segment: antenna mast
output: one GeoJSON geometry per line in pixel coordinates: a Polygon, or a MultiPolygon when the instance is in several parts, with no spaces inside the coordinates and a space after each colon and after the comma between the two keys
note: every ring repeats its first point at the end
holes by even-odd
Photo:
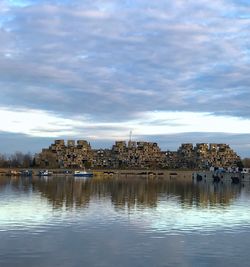
{"type": "Polygon", "coordinates": [[[130,143],[132,139],[132,131],[130,130],[129,139],[130,143]]]}

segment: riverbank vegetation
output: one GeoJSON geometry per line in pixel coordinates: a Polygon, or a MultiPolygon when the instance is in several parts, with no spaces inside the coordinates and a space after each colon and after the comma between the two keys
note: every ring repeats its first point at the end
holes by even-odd
{"type": "Polygon", "coordinates": [[[35,165],[34,156],[30,153],[15,152],[14,154],[8,155],[0,154],[0,168],[27,168],[34,167],[35,165]]]}

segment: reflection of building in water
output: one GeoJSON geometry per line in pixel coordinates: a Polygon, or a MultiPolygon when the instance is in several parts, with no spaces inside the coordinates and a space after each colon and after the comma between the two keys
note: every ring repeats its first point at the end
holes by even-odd
{"type": "MultiPolygon", "coordinates": [[[[86,207],[92,199],[97,199],[104,200],[110,199],[116,209],[122,209],[126,208],[130,209],[139,208],[154,208],[160,200],[168,201],[168,199],[174,200],[184,208],[195,206],[202,208],[206,208],[214,206],[219,207],[224,207],[231,204],[240,194],[242,189],[241,185],[231,186],[231,184],[224,184],[202,183],[194,184],[191,182],[186,182],[175,180],[149,180],[139,179],[135,177],[130,179],[102,179],[76,180],[72,178],[56,177],[47,179],[41,178],[25,179],[21,178],[15,179],[8,178],[0,179],[0,191],[5,189],[7,186],[12,188],[12,190],[30,193],[31,191],[40,193],[43,197],[47,198],[54,208],[60,208],[65,207],[69,209],[75,208],[86,207]]],[[[245,188],[250,186],[248,183],[245,188]]],[[[250,193],[250,190],[245,191],[250,193]]]]}
{"type": "Polygon", "coordinates": [[[73,178],[67,179],[62,178],[58,178],[44,179],[38,178],[35,180],[33,180],[33,187],[34,191],[38,191],[51,202],[54,208],[60,208],[65,206],[66,208],[81,207],[87,206],[90,200],[91,194],[89,188],[90,184],[83,181],[75,180],[73,178]]]}
{"type": "Polygon", "coordinates": [[[241,192],[241,186],[231,186],[231,184],[205,183],[198,183],[196,186],[190,185],[187,185],[187,187],[181,195],[181,203],[186,206],[195,206],[203,208],[207,208],[215,206],[218,207],[222,207],[230,205],[233,201],[239,197],[241,192]],[[187,188],[191,186],[192,188],[187,188]]]}
{"type": "Polygon", "coordinates": [[[104,168],[185,168],[193,169],[194,168],[207,169],[212,166],[217,167],[235,167],[241,162],[239,157],[227,144],[210,144],[202,143],[194,145],[189,143],[181,145],[177,152],[173,152],[169,151],[165,152],[161,151],[161,150],[157,143],[150,142],[120,141],[116,141],[112,148],[113,149],[102,149],[94,150],[86,140],[78,140],[75,144],[75,140],[70,140],[65,144],[64,140],[57,140],[47,149],[43,149],[41,153],[36,156],[36,165],[42,168],[48,167],[55,168],[79,168],[83,167],[104,168]]]}

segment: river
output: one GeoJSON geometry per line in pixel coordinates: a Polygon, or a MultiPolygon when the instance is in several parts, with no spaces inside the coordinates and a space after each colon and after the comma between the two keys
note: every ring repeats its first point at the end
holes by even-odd
{"type": "Polygon", "coordinates": [[[187,267],[202,266],[249,266],[250,262],[249,248],[250,244],[250,183],[231,184],[231,182],[217,183],[210,181],[203,181],[199,182],[174,179],[145,179],[133,177],[127,178],[106,178],[76,179],[72,177],[46,177],[40,178],[0,177],[0,267],[51,267],[58,266],[65,267],[92,266],[122,266],[183,266],[187,267]]]}

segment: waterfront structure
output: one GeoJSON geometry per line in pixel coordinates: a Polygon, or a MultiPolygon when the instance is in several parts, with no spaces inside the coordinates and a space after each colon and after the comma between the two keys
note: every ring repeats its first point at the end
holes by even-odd
{"type": "Polygon", "coordinates": [[[194,168],[203,169],[208,169],[212,166],[215,167],[224,168],[237,167],[241,161],[240,157],[231,149],[229,145],[225,144],[215,144],[199,143],[195,145],[197,146],[193,146],[193,144],[182,144],[179,148],[177,152],[176,162],[174,162],[176,168],[185,168],[190,169],[194,168]]]}
{"type": "Polygon", "coordinates": [[[182,144],[177,151],[162,151],[156,142],[137,141],[116,141],[111,149],[92,149],[90,144],[85,140],[68,140],[66,144],[64,140],[56,140],[49,148],[45,149],[35,157],[35,162],[38,167],[45,168],[91,168],[89,167],[102,169],[105,168],[117,168],[146,169],[152,168],[179,169],[209,169],[211,166],[229,168],[237,167],[241,161],[239,156],[226,144],[215,144],[199,143],[194,146],[192,143],[182,144]]]}
{"type": "Polygon", "coordinates": [[[93,156],[93,152],[89,143],[85,140],[78,140],[75,144],[75,140],[68,140],[66,145],[64,140],[55,140],[54,144],[53,144],[47,149],[43,149],[40,154],[36,155],[35,160],[37,166],[44,168],[44,167],[59,168],[79,168],[88,167],[92,166],[93,156]]]}
{"type": "Polygon", "coordinates": [[[145,141],[135,142],[129,141],[128,144],[124,141],[117,141],[113,146],[111,151],[114,161],[114,166],[112,167],[119,168],[129,167],[132,168],[144,168],[163,167],[165,158],[165,154],[161,150],[157,143],[153,142],[143,142],[145,141]]]}

